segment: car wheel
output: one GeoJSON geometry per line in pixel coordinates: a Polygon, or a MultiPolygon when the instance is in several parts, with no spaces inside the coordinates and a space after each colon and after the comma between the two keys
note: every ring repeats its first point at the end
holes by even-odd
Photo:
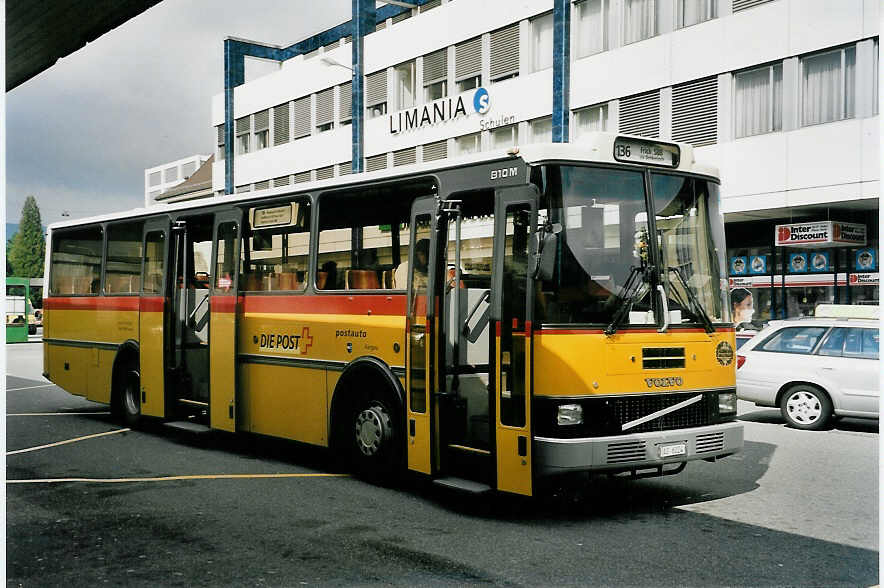
{"type": "Polygon", "coordinates": [[[817,387],[807,384],[797,384],[788,388],[782,396],[780,404],[782,415],[789,425],[795,428],[807,430],[821,430],[831,421],[833,410],[831,402],[826,393],[817,387]]]}

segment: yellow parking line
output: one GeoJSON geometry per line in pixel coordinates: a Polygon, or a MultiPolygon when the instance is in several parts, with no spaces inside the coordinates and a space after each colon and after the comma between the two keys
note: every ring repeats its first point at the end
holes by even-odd
{"type": "Polygon", "coordinates": [[[21,453],[30,452],[76,442],[84,440],[108,435],[130,431],[132,429],[126,428],[90,435],[84,436],[72,439],[34,447],[11,451],[6,453],[7,456],[21,453]]]}
{"type": "Polygon", "coordinates": [[[58,416],[81,415],[106,415],[111,413],[108,411],[101,412],[73,412],[51,413],[9,413],[5,416],[9,417],[13,416],[17,417],[26,416],[58,416]]]}
{"type": "Polygon", "coordinates": [[[110,483],[153,482],[193,480],[242,479],[285,478],[345,477],[349,477],[349,474],[322,473],[278,473],[274,474],[221,474],[187,475],[156,477],[132,478],[61,478],[39,479],[6,480],[6,484],[63,483],[67,482],[110,483]]]}

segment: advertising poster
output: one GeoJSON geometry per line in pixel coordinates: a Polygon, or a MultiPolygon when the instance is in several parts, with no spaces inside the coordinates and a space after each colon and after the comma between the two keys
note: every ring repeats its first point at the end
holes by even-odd
{"type": "Polygon", "coordinates": [[[855,255],[855,270],[861,272],[877,271],[877,258],[875,250],[871,248],[865,248],[857,251],[855,255]]]}
{"type": "Polygon", "coordinates": [[[756,275],[759,274],[767,274],[767,255],[754,255],[750,257],[749,270],[750,274],[756,275]]]}
{"type": "Polygon", "coordinates": [[[730,264],[730,275],[746,275],[748,272],[748,260],[746,256],[737,256],[731,257],[730,264]]]}
{"type": "Polygon", "coordinates": [[[826,272],[830,270],[829,252],[814,252],[809,254],[809,269],[813,272],[826,272]]]}
{"type": "Polygon", "coordinates": [[[788,268],[790,273],[806,273],[808,270],[808,258],[807,253],[801,252],[803,253],[791,253],[789,256],[789,261],[788,268]]]}

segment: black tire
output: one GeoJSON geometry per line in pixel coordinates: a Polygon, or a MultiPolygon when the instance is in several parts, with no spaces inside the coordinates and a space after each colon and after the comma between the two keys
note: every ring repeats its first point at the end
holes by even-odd
{"type": "Polygon", "coordinates": [[[121,419],[125,425],[131,428],[137,427],[141,422],[142,417],[141,412],[140,374],[135,367],[129,366],[124,371],[121,384],[119,402],[121,419]]]}
{"type": "Polygon", "coordinates": [[[780,403],[781,412],[787,423],[794,428],[806,430],[820,430],[825,428],[831,421],[833,414],[833,409],[831,401],[826,393],[819,388],[810,384],[796,384],[791,386],[783,393],[780,403]]]}
{"type": "Polygon", "coordinates": [[[377,482],[391,482],[400,471],[402,451],[402,429],[393,403],[382,397],[371,395],[352,403],[346,427],[342,432],[348,450],[350,466],[357,475],[377,482]]]}

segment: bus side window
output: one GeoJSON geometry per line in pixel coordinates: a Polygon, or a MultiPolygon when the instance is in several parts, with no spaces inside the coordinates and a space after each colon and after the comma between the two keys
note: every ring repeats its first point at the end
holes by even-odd
{"type": "Polygon", "coordinates": [[[310,230],[310,202],[305,199],[298,199],[286,205],[251,209],[249,213],[250,222],[242,238],[240,290],[251,291],[303,291],[306,287],[310,273],[309,268],[310,230]],[[262,220],[271,215],[282,215],[282,226],[262,227],[262,220]]]}

